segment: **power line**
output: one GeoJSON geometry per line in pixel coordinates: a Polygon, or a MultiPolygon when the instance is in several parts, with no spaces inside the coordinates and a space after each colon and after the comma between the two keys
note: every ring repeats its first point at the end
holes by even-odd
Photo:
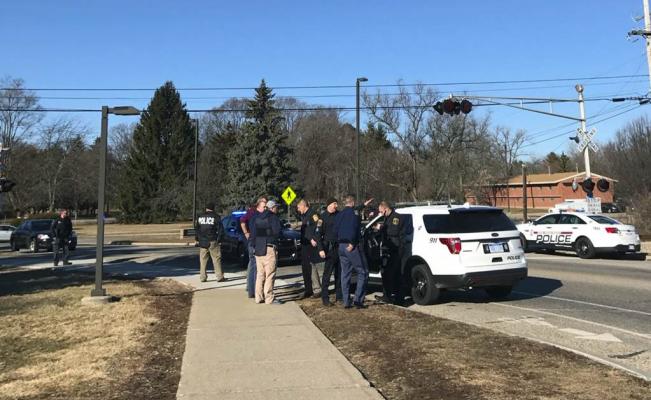
{"type": "MultiPolygon", "coordinates": [[[[531,139],[549,136],[547,135],[552,134],[559,129],[565,128],[576,124],[576,122],[569,122],[571,123],[561,125],[556,127],[546,129],[534,133],[526,134],[528,143],[531,139]]],[[[618,111],[624,108],[630,107],[630,103],[616,106],[609,110],[604,112],[601,111],[587,117],[587,120],[590,120],[599,116],[610,114],[618,111]]]]}
{"type": "MultiPolygon", "coordinates": [[[[367,88],[423,86],[454,86],[477,85],[487,85],[508,84],[558,82],[577,81],[607,80],[616,79],[643,78],[648,78],[648,74],[638,74],[634,75],[597,76],[585,77],[535,79],[488,81],[448,82],[428,83],[407,83],[385,84],[369,84],[363,85],[367,88]]],[[[10,87],[8,88],[0,88],[0,90],[11,91],[114,91],[150,91],[157,90],[157,88],[20,88],[10,87]]],[[[281,86],[269,87],[274,90],[327,89],[355,88],[355,85],[306,85],[304,86],[281,86]]],[[[197,91],[254,90],[259,87],[190,87],[186,88],[176,88],[180,91],[197,91]]]]}
{"type": "MultiPolygon", "coordinates": [[[[565,136],[576,131],[571,129],[570,131],[564,132],[546,139],[531,143],[527,145],[522,146],[521,148],[531,147],[560,137],[565,136]]],[[[637,109],[642,106],[638,104],[628,109],[611,116],[592,122],[591,125],[596,125],[607,120],[617,117],[621,115],[637,109]]]]}

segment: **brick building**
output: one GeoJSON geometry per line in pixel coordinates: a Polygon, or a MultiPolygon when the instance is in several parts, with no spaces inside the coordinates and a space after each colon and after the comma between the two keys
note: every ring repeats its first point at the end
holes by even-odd
{"type": "MultiPolygon", "coordinates": [[[[565,172],[564,173],[542,174],[532,174],[527,176],[527,202],[528,208],[549,208],[568,199],[574,199],[585,198],[586,194],[580,185],[574,191],[573,184],[574,180],[579,184],[585,179],[585,173],[565,172]]],[[[471,204],[487,204],[503,208],[510,207],[523,208],[523,197],[522,174],[510,179],[508,183],[499,183],[483,186],[479,195],[468,191],[466,197],[471,204]]],[[[617,181],[608,177],[592,173],[592,178],[595,183],[602,178],[607,180],[610,184],[609,190],[602,192],[595,186],[593,194],[595,198],[601,198],[601,203],[612,203],[614,198],[614,188],[617,181]]]]}

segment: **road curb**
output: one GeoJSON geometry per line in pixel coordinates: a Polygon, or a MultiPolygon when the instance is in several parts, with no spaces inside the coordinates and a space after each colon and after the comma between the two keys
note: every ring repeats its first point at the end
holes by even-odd
{"type": "Polygon", "coordinates": [[[115,241],[111,241],[108,245],[119,245],[142,246],[154,246],[152,247],[161,246],[167,246],[188,247],[195,247],[195,242],[186,242],[182,243],[174,242],[141,242],[126,240],[117,240],[115,241]]]}

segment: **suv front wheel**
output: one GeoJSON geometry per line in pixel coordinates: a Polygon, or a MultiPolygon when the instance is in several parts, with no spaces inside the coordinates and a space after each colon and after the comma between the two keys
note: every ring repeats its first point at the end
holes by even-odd
{"type": "Polygon", "coordinates": [[[427,266],[423,264],[418,264],[411,269],[411,294],[414,302],[419,305],[430,305],[435,303],[439,299],[440,291],[435,284],[434,279],[427,266]]]}

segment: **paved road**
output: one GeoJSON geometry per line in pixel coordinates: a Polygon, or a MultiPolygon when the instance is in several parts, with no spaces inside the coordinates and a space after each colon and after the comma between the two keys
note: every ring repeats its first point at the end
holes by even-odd
{"type": "Polygon", "coordinates": [[[529,262],[529,278],[519,284],[506,301],[492,302],[480,291],[445,293],[440,304],[426,307],[412,306],[415,310],[549,343],[583,353],[601,361],[619,366],[651,380],[651,261],[617,260],[584,260],[568,255],[548,255],[530,254],[527,258],[529,262]]]}

